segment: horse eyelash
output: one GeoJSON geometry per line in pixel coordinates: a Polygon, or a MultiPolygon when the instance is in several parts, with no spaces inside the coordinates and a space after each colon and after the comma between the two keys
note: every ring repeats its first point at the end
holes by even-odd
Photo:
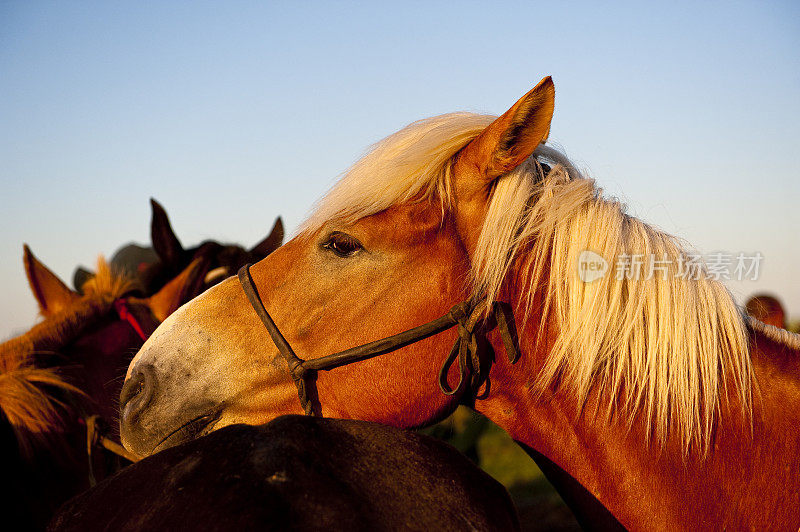
{"type": "Polygon", "coordinates": [[[334,231],[336,232],[331,233],[321,246],[323,248],[331,251],[338,256],[343,258],[350,257],[364,249],[363,245],[354,237],[342,232],[334,231]],[[335,245],[340,244],[353,248],[349,251],[339,251],[335,245]]]}

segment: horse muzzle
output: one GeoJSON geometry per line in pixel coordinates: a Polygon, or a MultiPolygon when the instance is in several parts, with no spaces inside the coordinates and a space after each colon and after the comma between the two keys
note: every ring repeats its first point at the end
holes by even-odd
{"type": "Polygon", "coordinates": [[[125,382],[120,397],[120,432],[123,445],[134,454],[142,457],[196,438],[205,434],[211,430],[221,416],[221,409],[211,404],[197,405],[189,407],[170,408],[157,402],[158,377],[155,368],[149,364],[138,364],[125,382]],[[170,411],[174,412],[176,416],[163,414],[170,411]]]}

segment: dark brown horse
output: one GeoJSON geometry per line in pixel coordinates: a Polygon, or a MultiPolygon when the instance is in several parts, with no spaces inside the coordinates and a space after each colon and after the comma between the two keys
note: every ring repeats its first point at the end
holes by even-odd
{"type": "Polygon", "coordinates": [[[144,456],[233,423],[260,424],[282,414],[309,411],[327,416],[363,419],[403,427],[424,426],[444,417],[461,402],[473,405],[541,459],[574,491],[573,508],[591,526],[591,508],[603,508],[629,529],[798,529],[800,517],[800,338],[747,317],[720,283],[688,263],[682,243],[624,212],[624,205],[606,197],[559,152],[545,145],[554,108],[554,85],[548,77],[499,117],[459,113],[418,121],[384,140],[349,171],[322,201],[299,235],[250,270],[253,288],[246,292],[247,278],[228,279],[171,315],[151,337],[131,364],[122,416],[122,439],[133,452],[144,456]],[[301,372],[304,365],[288,355],[287,344],[308,361],[399,333],[441,317],[460,329],[432,336],[383,355],[324,371],[301,372]],[[281,334],[267,332],[265,314],[256,314],[260,300],[281,334]],[[441,366],[457,337],[460,345],[452,364],[441,366]]]}
{"type": "MultiPolygon", "coordinates": [[[[267,237],[249,249],[236,244],[226,244],[211,240],[207,240],[196,246],[188,249],[184,248],[171,226],[168,216],[164,208],[155,200],[151,198],[151,237],[152,247],[145,247],[134,244],[125,245],[112,256],[110,264],[137,280],[145,295],[149,295],[159,290],[166,282],[179,274],[195,259],[202,259],[206,269],[203,282],[198,293],[216,284],[225,278],[236,273],[243,264],[259,262],[282,244],[284,233],[282,219],[278,217],[267,237]]],[[[77,290],[91,274],[85,268],[78,268],[74,274],[73,283],[77,290]]]]}
{"type": "Polygon", "coordinates": [[[237,425],[144,459],[64,505],[51,525],[50,530],[371,530],[418,530],[511,531],[519,529],[515,510],[505,489],[454,449],[432,438],[380,425],[358,421],[286,416],[259,427],[237,425]]]}

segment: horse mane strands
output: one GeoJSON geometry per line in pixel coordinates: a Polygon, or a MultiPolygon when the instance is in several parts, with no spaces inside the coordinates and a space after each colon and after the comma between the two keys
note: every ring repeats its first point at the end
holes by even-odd
{"type": "Polygon", "coordinates": [[[108,311],[113,301],[133,288],[133,283],[125,277],[114,273],[102,256],[98,261],[97,275],[83,285],[85,295],[68,308],[34,326],[28,333],[0,344],[0,411],[8,420],[17,435],[17,439],[23,452],[28,454],[36,441],[47,442],[47,435],[62,428],[62,416],[67,407],[62,402],[52,396],[48,389],[60,389],[68,392],[83,395],[82,391],[62,379],[55,368],[35,368],[32,355],[41,350],[56,350],[70,340],[87,325],[108,311]]]}
{"type": "Polygon", "coordinates": [[[49,432],[61,424],[59,410],[66,409],[65,405],[45,392],[41,387],[46,386],[81,393],[78,389],[67,383],[52,368],[35,368],[25,364],[11,370],[0,373],[0,409],[14,428],[20,428],[33,433],[49,432]]]}
{"type": "Polygon", "coordinates": [[[375,144],[364,157],[355,163],[317,204],[312,214],[300,229],[303,234],[317,230],[330,220],[341,219],[351,222],[384,210],[396,204],[412,201],[440,200],[444,211],[449,209],[453,194],[450,177],[452,158],[465,146],[482,132],[496,117],[469,113],[451,113],[415,122],[375,144]]]}
{"type": "Polygon", "coordinates": [[[582,403],[596,387],[607,401],[607,413],[618,410],[630,425],[642,413],[656,440],[663,446],[669,434],[677,434],[686,453],[694,446],[706,451],[721,399],[729,399],[728,376],[746,417],[750,415],[752,371],[746,331],[741,311],[721,283],[708,279],[703,269],[697,279],[675,276],[675,270],[632,278],[617,275],[614,266],[621,256],[642,255],[678,265],[687,252],[681,242],[626,214],[624,204],[603,197],[601,189],[578,173],[564,157],[550,148],[540,147],[533,156],[556,164],[542,180],[538,164],[531,160],[498,181],[477,246],[473,281],[475,293],[494,300],[513,268],[527,287],[525,321],[536,309],[537,330],[546,331],[548,318],[556,320],[558,335],[533,388],[536,394],[554,386],[571,391],[582,403]],[[581,252],[589,250],[605,258],[610,269],[593,283],[579,279],[578,263],[581,252]],[[542,308],[531,308],[536,294],[544,296],[542,308]]]}
{"type": "Polygon", "coordinates": [[[82,287],[83,293],[89,296],[99,297],[106,301],[113,301],[136,288],[136,281],[119,272],[115,271],[102,255],[97,259],[97,270],[96,274],[85,282],[82,287]]]}
{"type": "Polygon", "coordinates": [[[12,427],[21,451],[26,456],[30,456],[34,447],[50,441],[48,435],[63,428],[62,416],[67,408],[62,402],[52,396],[45,388],[59,389],[74,393],[82,394],[80,390],[64,381],[53,368],[36,368],[32,366],[27,353],[11,350],[1,350],[0,355],[0,406],[0,411],[12,427]]]}
{"type": "MultiPolygon", "coordinates": [[[[472,282],[474,294],[494,301],[504,284],[522,278],[525,322],[535,314],[539,331],[545,330],[546,320],[555,318],[559,334],[532,390],[540,392],[556,383],[584,400],[594,388],[599,388],[610,412],[616,408],[631,424],[641,414],[662,446],[670,433],[678,437],[687,453],[694,445],[706,451],[721,400],[735,393],[746,417],[751,413],[752,372],[745,325],[741,311],[721,283],[706,278],[704,270],[698,279],[657,274],[648,279],[619,278],[611,270],[595,282],[585,283],[578,278],[578,257],[583,250],[594,251],[613,266],[622,255],[648,255],[677,264],[685,257],[686,248],[680,241],[626,214],[624,204],[602,197],[602,190],[578,172],[562,152],[540,145],[528,161],[496,180],[473,260],[472,282]],[[533,309],[534,295],[543,294],[543,307],[533,309]],[[554,165],[545,177],[539,160],[554,165]]],[[[376,144],[370,152],[352,166],[319,203],[300,231],[307,234],[338,218],[351,222],[403,202],[438,200],[446,211],[453,202],[451,166],[455,155],[493,121],[494,116],[454,113],[415,122],[376,144]]]]}

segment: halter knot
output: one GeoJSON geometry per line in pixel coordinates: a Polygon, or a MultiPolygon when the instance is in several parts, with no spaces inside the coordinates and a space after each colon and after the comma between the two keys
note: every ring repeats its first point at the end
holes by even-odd
{"type": "Polygon", "coordinates": [[[290,373],[295,381],[301,380],[306,376],[307,370],[303,363],[299,358],[295,358],[295,359],[288,361],[288,368],[290,373]]]}
{"type": "MultiPolygon", "coordinates": [[[[484,299],[473,305],[468,302],[456,306],[463,310],[465,305],[472,308],[470,315],[462,313],[457,321],[458,338],[439,371],[439,388],[446,395],[453,395],[463,392],[468,380],[473,399],[477,396],[480,388],[484,382],[488,383],[488,374],[485,374],[482,358],[490,362],[485,366],[490,369],[494,354],[493,350],[485,335],[486,331],[492,325],[483,317],[488,306],[484,299]],[[459,362],[459,380],[454,388],[450,386],[447,380],[450,368],[457,358],[459,362]],[[488,353],[482,357],[482,352],[488,353]]],[[[509,360],[513,365],[520,357],[517,337],[510,305],[499,302],[493,302],[487,317],[494,317],[494,323],[498,328],[509,360]]],[[[451,311],[451,315],[456,316],[455,307],[451,311]]]]}

